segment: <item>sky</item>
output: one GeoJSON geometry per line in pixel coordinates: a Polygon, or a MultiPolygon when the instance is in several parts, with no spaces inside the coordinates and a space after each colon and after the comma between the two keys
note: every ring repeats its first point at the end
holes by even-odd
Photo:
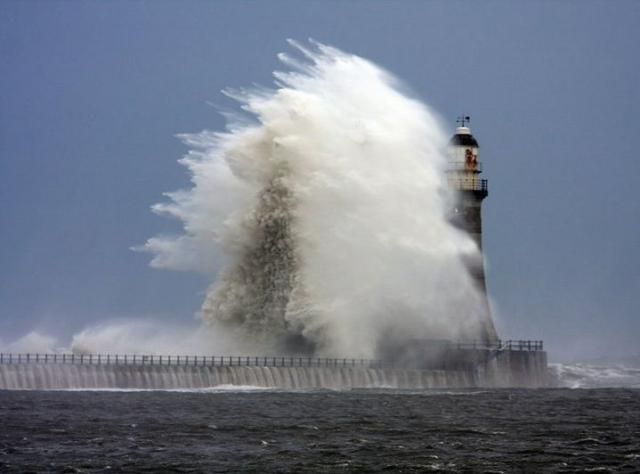
{"type": "Polygon", "coordinates": [[[637,141],[639,135],[640,1],[236,1],[2,1],[0,7],[0,340],[9,341],[36,329],[64,340],[86,326],[115,319],[138,318],[193,324],[211,276],[151,269],[148,255],[130,250],[158,233],[179,233],[179,224],[153,215],[149,206],[163,200],[162,193],[189,186],[189,176],[177,160],[188,151],[176,134],[224,128],[221,111],[234,105],[219,92],[228,87],[272,85],[272,72],[280,67],[276,55],[287,48],[286,39],[314,39],[371,60],[403,79],[413,93],[435,109],[453,132],[458,114],[472,115],[471,128],[480,144],[485,178],[489,179],[489,196],[483,206],[484,244],[489,288],[500,334],[505,339],[544,339],[551,360],[572,360],[640,354],[640,206],[636,190],[640,183],[637,141]]]}

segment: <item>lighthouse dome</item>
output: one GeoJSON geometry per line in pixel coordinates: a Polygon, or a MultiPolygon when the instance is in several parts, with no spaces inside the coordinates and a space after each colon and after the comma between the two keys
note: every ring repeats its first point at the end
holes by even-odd
{"type": "Polygon", "coordinates": [[[449,142],[449,145],[453,146],[472,147],[479,148],[479,144],[475,138],[471,133],[469,127],[457,127],[455,133],[449,142]]]}

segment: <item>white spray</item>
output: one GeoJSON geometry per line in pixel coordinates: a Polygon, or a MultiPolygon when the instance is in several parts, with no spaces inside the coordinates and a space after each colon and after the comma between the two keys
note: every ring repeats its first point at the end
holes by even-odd
{"type": "Polygon", "coordinates": [[[182,136],[193,149],[181,162],[191,171],[193,188],[169,194],[171,202],[154,206],[156,212],[181,219],[185,233],[177,238],[155,237],[144,245],[154,255],[152,266],[185,270],[211,270],[223,265],[203,302],[201,317],[206,324],[269,352],[297,352],[314,350],[317,355],[373,357],[381,340],[476,338],[480,325],[480,297],[462,260],[477,257],[477,249],[471,239],[451,226],[446,218],[450,198],[444,175],[446,139],[433,112],[422,103],[402,93],[397,79],[365,59],[319,44],[312,44],[311,50],[291,42],[303,58],[299,61],[281,53],[280,59],[291,71],[275,73],[277,90],[229,92],[258,122],[233,121],[226,132],[182,136]]]}

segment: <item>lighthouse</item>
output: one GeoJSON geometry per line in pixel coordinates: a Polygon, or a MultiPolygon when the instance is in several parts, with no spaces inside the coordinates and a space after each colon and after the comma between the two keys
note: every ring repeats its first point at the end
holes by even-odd
{"type": "MultiPolygon", "coordinates": [[[[464,231],[476,242],[478,248],[482,253],[482,203],[488,195],[488,180],[481,177],[482,165],[479,155],[479,145],[468,126],[470,116],[460,116],[457,121],[460,125],[449,142],[448,153],[447,179],[450,187],[456,192],[456,199],[452,207],[450,220],[455,226],[464,231]]],[[[481,341],[487,343],[495,343],[498,338],[493,321],[487,296],[484,266],[484,258],[467,262],[467,266],[477,288],[481,294],[481,306],[478,310],[480,315],[480,326],[475,332],[481,341]]]]}

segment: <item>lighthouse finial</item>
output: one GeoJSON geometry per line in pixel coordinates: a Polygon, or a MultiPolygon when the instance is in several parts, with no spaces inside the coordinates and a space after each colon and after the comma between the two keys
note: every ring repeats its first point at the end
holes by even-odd
{"type": "Polygon", "coordinates": [[[462,115],[457,118],[456,122],[460,124],[461,127],[465,127],[465,124],[469,122],[470,122],[470,116],[466,115],[462,115]]]}

